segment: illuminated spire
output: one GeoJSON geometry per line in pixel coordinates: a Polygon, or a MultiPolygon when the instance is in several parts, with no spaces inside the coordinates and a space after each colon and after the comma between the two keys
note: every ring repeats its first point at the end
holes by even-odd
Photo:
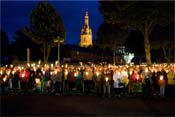
{"type": "Polygon", "coordinates": [[[88,9],[86,7],[86,10],[84,18],[84,24],[85,26],[89,26],[89,18],[88,13],[88,9]]]}

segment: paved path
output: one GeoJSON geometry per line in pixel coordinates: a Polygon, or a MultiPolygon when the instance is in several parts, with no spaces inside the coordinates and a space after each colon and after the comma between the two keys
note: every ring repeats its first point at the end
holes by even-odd
{"type": "Polygon", "coordinates": [[[2,97],[1,95],[1,115],[9,116],[10,115],[14,116],[15,115],[31,116],[35,115],[37,116],[41,115],[56,116],[65,115],[70,116],[74,115],[75,116],[88,116],[112,116],[110,115],[117,116],[115,115],[124,116],[157,116],[161,115],[165,116],[170,115],[172,116],[175,115],[175,99],[159,99],[161,98],[156,99],[152,99],[132,98],[105,98],[94,96],[59,96],[37,95],[30,96],[20,95],[15,95],[11,96],[7,95],[3,95],[2,97]]]}

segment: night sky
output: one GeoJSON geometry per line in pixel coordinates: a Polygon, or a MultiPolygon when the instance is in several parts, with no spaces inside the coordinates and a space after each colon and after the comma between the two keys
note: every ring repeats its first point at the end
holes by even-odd
{"type": "MultiPolygon", "coordinates": [[[[80,40],[80,32],[82,27],[84,23],[84,17],[86,8],[88,9],[89,15],[89,22],[93,32],[93,39],[95,39],[97,30],[98,30],[99,25],[103,23],[103,16],[100,14],[99,9],[99,5],[98,0],[94,1],[95,0],[91,1],[49,1],[56,9],[63,19],[66,30],[66,38],[65,43],[67,44],[71,44],[78,45],[80,40]]],[[[1,1],[1,29],[6,32],[11,43],[12,37],[16,31],[20,29],[25,26],[29,27],[29,22],[32,9],[37,5],[38,1],[1,1]]]]}

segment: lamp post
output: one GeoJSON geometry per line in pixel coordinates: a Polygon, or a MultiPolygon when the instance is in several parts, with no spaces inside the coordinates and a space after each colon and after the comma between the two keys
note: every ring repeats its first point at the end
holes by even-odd
{"type": "Polygon", "coordinates": [[[58,43],[58,65],[60,65],[60,45],[63,41],[58,35],[57,38],[53,41],[56,43],[58,43]]]}

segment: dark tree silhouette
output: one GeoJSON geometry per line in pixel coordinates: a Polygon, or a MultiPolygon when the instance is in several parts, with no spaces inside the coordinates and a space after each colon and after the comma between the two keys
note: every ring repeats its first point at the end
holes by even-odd
{"type": "Polygon", "coordinates": [[[129,28],[133,28],[142,32],[144,36],[144,47],[146,58],[146,60],[147,64],[151,64],[150,44],[150,42],[149,37],[151,32],[156,24],[160,24],[164,25],[173,20],[174,20],[174,2],[172,1],[100,1],[101,4],[100,9],[101,13],[103,14],[106,21],[107,22],[112,24],[116,24],[120,26],[120,27],[129,28]]]}
{"type": "Polygon", "coordinates": [[[65,37],[65,30],[63,22],[61,17],[57,11],[56,11],[54,7],[47,2],[39,2],[35,8],[33,8],[30,19],[30,27],[28,30],[26,27],[24,32],[28,35],[28,36],[32,38],[32,40],[38,44],[42,44],[42,50],[44,54],[44,62],[47,63],[51,49],[55,44],[54,45],[54,40],[56,40],[59,42],[60,42],[64,41],[65,37]]]}

